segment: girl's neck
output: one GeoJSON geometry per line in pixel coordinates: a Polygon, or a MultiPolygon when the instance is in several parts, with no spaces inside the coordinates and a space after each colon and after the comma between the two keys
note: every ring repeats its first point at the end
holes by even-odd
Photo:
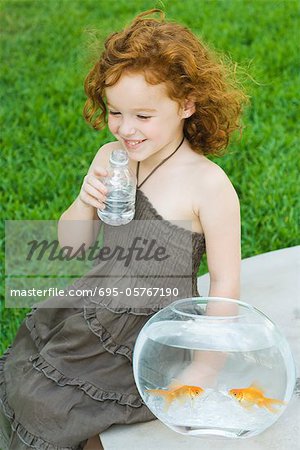
{"type": "Polygon", "coordinates": [[[137,183],[138,181],[137,187],[139,188],[147,181],[150,176],[173,156],[179,149],[182,145],[184,141],[184,137],[183,136],[180,142],[176,147],[168,156],[164,158],[157,164],[154,167],[142,182],[139,181],[139,176],[140,162],[137,163],[137,170],[136,174],[137,178],[137,183]]]}

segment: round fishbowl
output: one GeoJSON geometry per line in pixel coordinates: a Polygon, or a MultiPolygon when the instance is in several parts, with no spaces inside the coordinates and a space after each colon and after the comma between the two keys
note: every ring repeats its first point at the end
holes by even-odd
{"type": "Polygon", "coordinates": [[[260,433],[273,424],[283,412],[292,396],[296,378],[294,361],[288,343],[276,325],[258,309],[244,302],[225,298],[209,297],[200,297],[176,301],[158,312],[148,321],[141,331],[135,344],[133,360],[133,368],[136,385],[143,400],[147,406],[156,417],[171,429],[185,435],[237,438],[251,437],[260,433]]]}

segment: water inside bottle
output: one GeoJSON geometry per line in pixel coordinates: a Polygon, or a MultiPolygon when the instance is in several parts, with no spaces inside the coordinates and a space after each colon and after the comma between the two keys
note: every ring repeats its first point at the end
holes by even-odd
{"type": "Polygon", "coordinates": [[[128,223],[133,219],[135,211],[135,190],[131,187],[124,189],[120,189],[112,190],[107,196],[105,204],[105,209],[101,210],[98,209],[97,212],[100,219],[107,224],[115,226],[124,225],[128,223]]]}

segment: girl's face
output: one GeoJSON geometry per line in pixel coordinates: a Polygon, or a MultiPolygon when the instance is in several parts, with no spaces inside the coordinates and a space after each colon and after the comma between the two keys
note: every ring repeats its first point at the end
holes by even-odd
{"type": "Polygon", "coordinates": [[[163,149],[165,154],[174,147],[183,136],[183,130],[184,118],[187,117],[186,112],[180,112],[178,103],[172,100],[167,96],[165,83],[154,85],[148,84],[142,74],[132,74],[126,73],[120,78],[116,84],[105,89],[108,109],[109,113],[108,120],[108,126],[111,132],[127,151],[131,159],[138,161],[143,161],[163,149]]]}

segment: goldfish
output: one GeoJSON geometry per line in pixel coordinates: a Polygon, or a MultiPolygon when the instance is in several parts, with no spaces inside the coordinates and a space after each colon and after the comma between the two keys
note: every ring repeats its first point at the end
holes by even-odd
{"type": "Polygon", "coordinates": [[[277,405],[286,404],[286,402],[272,398],[268,398],[264,396],[264,392],[259,387],[252,383],[248,388],[234,389],[229,390],[229,395],[238,400],[243,407],[247,409],[251,408],[254,404],[261,408],[267,408],[270,412],[275,413],[279,412],[272,405],[277,405]]]}
{"type": "Polygon", "coordinates": [[[180,403],[184,403],[188,399],[192,400],[197,397],[204,393],[204,389],[198,386],[181,385],[171,389],[148,389],[145,391],[152,395],[157,396],[163,397],[165,402],[164,410],[167,411],[170,405],[174,400],[178,400],[180,403]]]}

